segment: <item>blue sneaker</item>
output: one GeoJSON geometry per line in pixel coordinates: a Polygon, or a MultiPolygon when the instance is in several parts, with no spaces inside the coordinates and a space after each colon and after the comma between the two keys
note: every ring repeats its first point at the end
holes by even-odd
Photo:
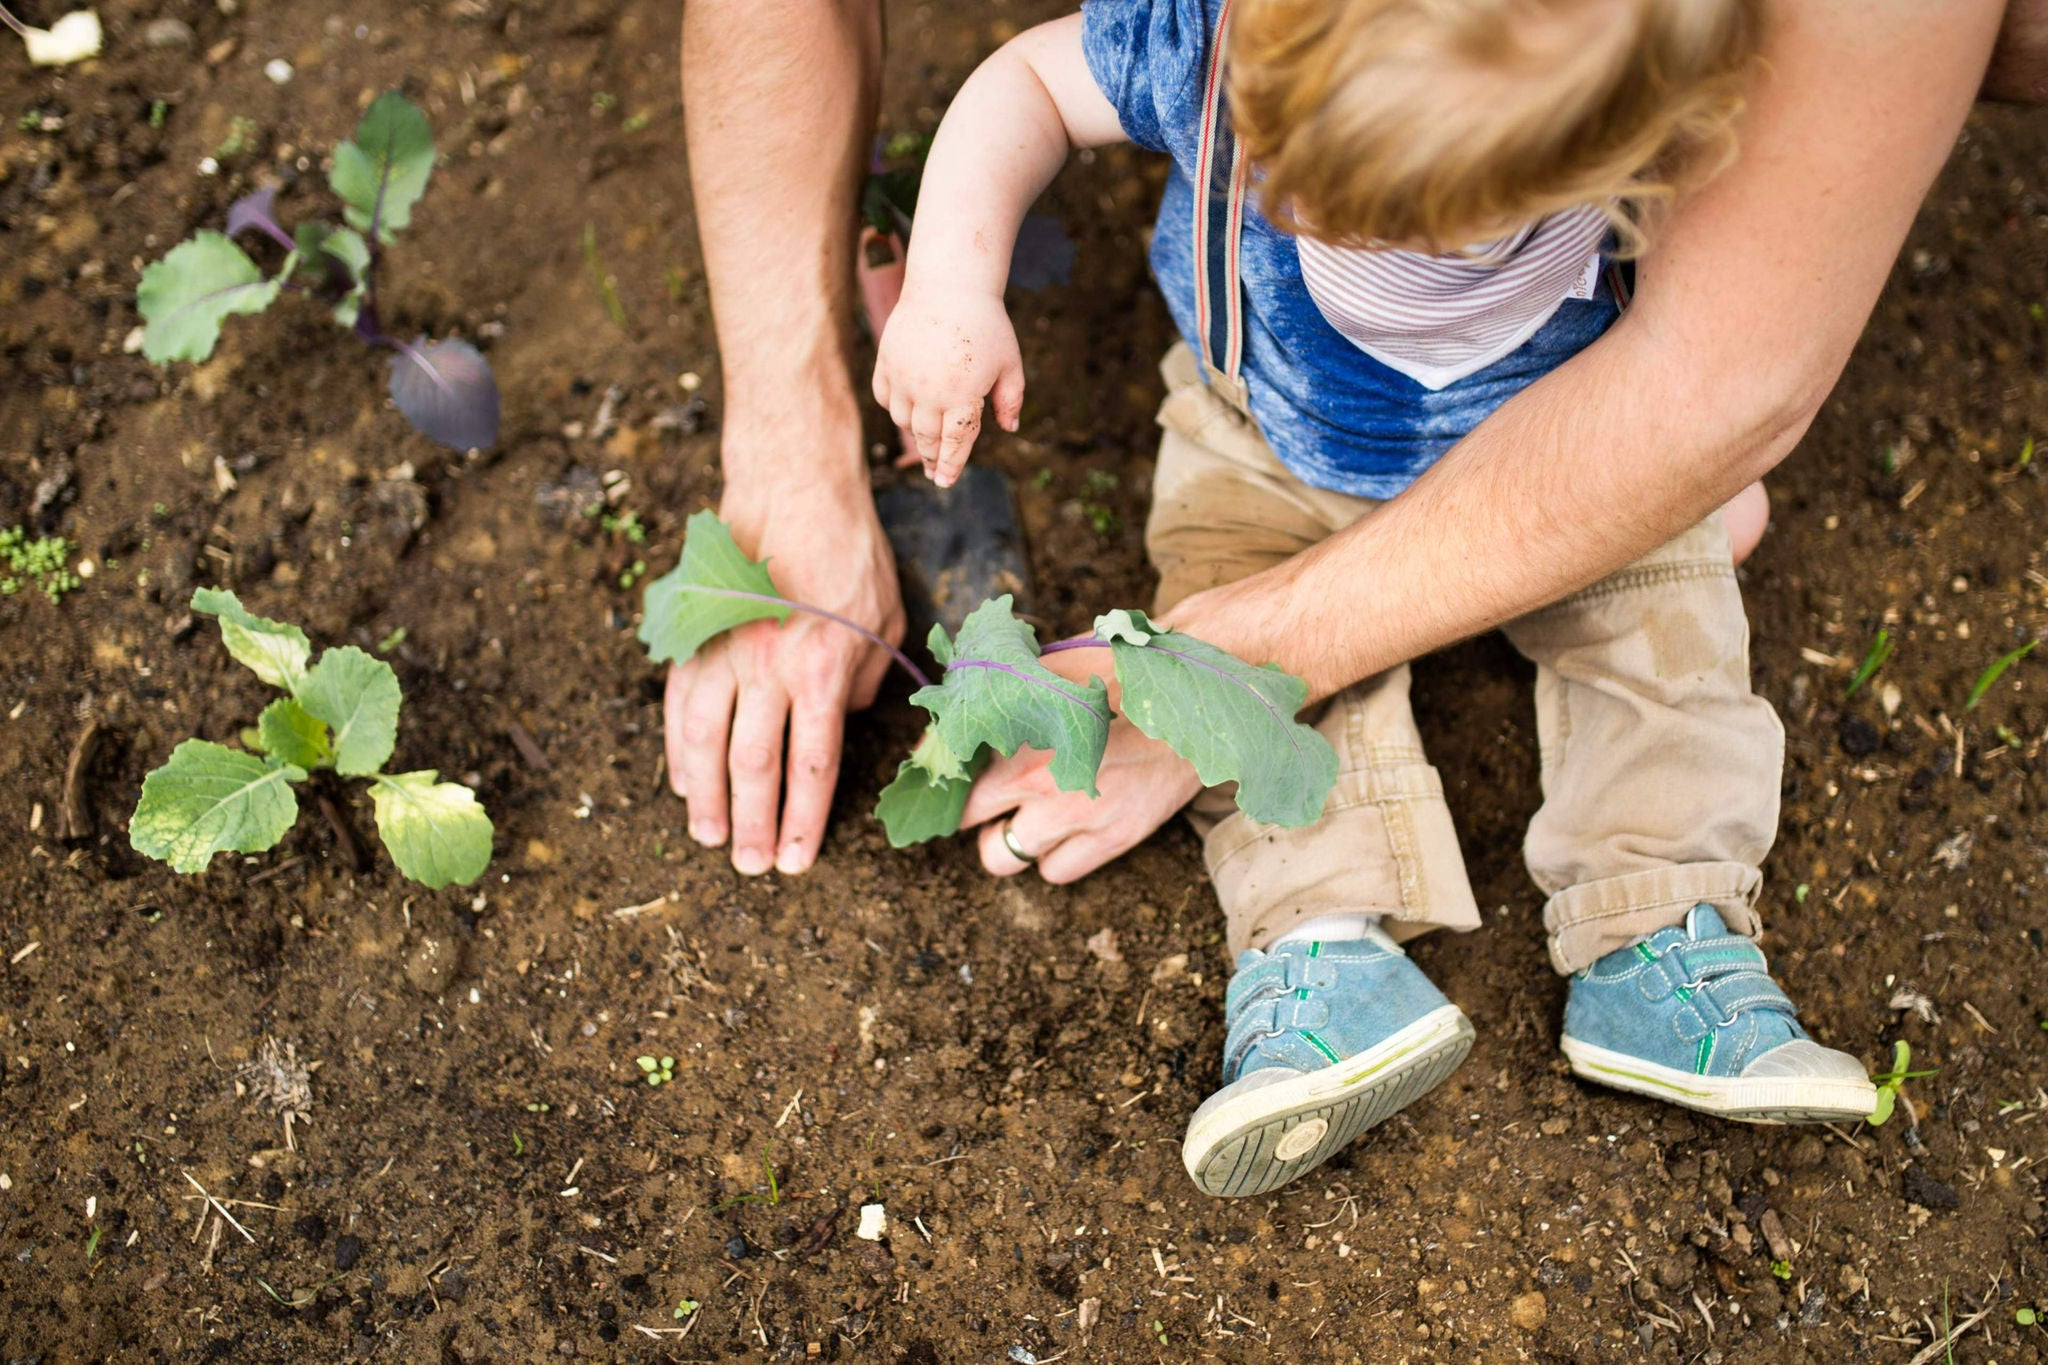
{"type": "Polygon", "coordinates": [[[1827,1122],[1864,1119],[1876,1108],[1876,1089],[1857,1059],[1814,1042],[1796,1020],[1796,1008],[1770,975],[1764,953],[1748,938],[1732,934],[1714,908],[1702,903],[1691,911],[1683,927],[1666,928],[1605,956],[1570,980],[1562,1047],[1575,1072],[1586,1079],[1722,1117],[1757,1123],[1827,1122]]]}
{"type": "Polygon", "coordinates": [[[1288,942],[1269,952],[1241,952],[1227,992],[1224,1084],[1191,1117],[1183,1147],[1184,1165],[1204,1193],[1229,1197],[1256,1195],[1278,1187],[1311,1169],[1445,1079],[1462,1062],[1474,1041],[1471,1023],[1376,926],[1360,940],[1288,942]]]}

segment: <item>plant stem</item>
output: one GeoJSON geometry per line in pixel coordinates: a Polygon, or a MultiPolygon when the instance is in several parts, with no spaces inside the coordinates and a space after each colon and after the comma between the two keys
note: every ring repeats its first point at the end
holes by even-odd
{"type": "Polygon", "coordinates": [[[1109,648],[1110,644],[1091,634],[1089,635],[1072,637],[1051,643],[1043,647],[1040,651],[1041,656],[1054,653],[1077,649],[1094,648],[1109,648]]]}
{"type": "Polygon", "coordinates": [[[0,23],[3,23],[26,41],[30,30],[1,4],[0,7],[0,23]]]}
{"type": "Polygon", "coordinates": [[[890,653],[898,664],[921,686],[932,686],[930,678],[903,652],[880,635],[855,621],[828,610],[782,597],[739,590],[687,584],[686,590],[716,596],[771,603],[819,616],[853,631],[890,653]]]}

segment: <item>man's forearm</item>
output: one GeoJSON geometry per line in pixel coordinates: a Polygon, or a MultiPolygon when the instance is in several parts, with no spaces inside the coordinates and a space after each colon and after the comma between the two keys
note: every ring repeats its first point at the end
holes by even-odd
{"type": "Polygon", "coordinates": [[[1555,601],[1647,553],[1703,518],[1779,461],[1803,432],[1811,409],[1767,404],[1733,414],[1711,394],[1688,395],[1677,385],[1649,382],[1644,349],[1617,337],[1613,346],[1580,357],[1556,385],[1534,387],[1505,407],[1406,492],[1342,533],[1271,571],[1272,581],[1240,597],[1230,620],[1185,623],[1196,632],[1215,630],[1221,644],[1304,675],[1317,697],[1555,601]]]}
{"type": "Polygon", "coordinates": [[[729,483],[764,484],[787,479],[865,481],[858,442],[810,441],[796,447],[751,433],[791,425],[857,427],[859,410],[847,366],[857,195],[873,125],[881,59],[880,0],[690,0],[683,17],[683,94],[694,206],[717,327],[726,402],[725,468],[729,483]]]}

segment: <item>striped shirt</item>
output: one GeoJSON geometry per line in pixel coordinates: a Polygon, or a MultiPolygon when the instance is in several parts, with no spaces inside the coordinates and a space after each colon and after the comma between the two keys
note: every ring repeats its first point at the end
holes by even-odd
{"type": "Polygon", "coordinates": [[[1331,245],[1305,237],[1298,242],[1302,276],[1311,297],[1330,326],[1368,355],[1435,391],[1492,365],[1527,342],[1568,298],[1590,300],[1598,283],[1601,245],[1609,230],[1608,219],[1598,206],[1587,205],[1552,216],[1506,237],[1456,254],[1438,255],[1391,249],[1371,250],[1331,245]]]}

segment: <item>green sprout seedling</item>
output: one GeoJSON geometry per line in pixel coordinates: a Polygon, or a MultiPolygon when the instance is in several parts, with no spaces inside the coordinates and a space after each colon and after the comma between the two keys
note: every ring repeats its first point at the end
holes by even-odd
{"type": "Polygon", "coordinates": [[[1965,705],[1965,710],[1974,710],[2006,671],[2032,653],[2040,642],[2038,638],[2008,652],[1996,660],[1982,672],[1970,688],[1965,705]]]}
{"type": "Polygon", "coordinates": [[[672,1317],[676,1319],[685,1319],[695,1314],[702,1305],[697,1301],[689,1298],[681,1299],[673,1311],[672,1317]]]}
{"type": "Polygon", "coordinates": [[[2039,1320],[2039,1316],[2034,1308],[2028,1307],[2023,1307],[2016,1310],[2015,1315],[2015,1321],[2018,1326],[2025,1327],[2035,1326],[2039,1320]]]}
{"type": "Polygon", "coordinates": [[[768,1187],[767,1195],[749,1193],[736,1196],[717,1205],[714,1212],[745,1203],[763,1203],[772,1207],[780,1204],[778,1176],[770,1158],[775,1140],[771,1137],[765,1141],[762,1160],[768,1187]]]}
{"type": "Polygon", "coordinates": [[[1769,1268],[1772,1275],[1782,1281],[1790,1281],[1794,1273],[1794,1269],[1791,1261],[1787,1259],[1773,1259],[1770,1263],[1769,1268]]]}
{"type": "Polygon", "coordinates": [[[29,538],[25,528],[19,525],[0,529],[0,596],[11,596],[30,586],[43,592],[53,604],[60,602],[65,594],[79,587],[81,579],[68,563],[73,548],[65,538],[52,536],[29,538]]]}
{"type": "Polygon", "coordinates": [[[228,653],[285,694],[262,710],[256,726],[242,732],[243,750],[196,738],[178,744],[167,763],[147,775],[129,828],[132,847],[182,873],[200,873],[220,851],[257,852],[276,846],[299,816],[294,787],[320,768],[367,780],[380,837],[402,874],[432,889],[475,882],[489,862],[494,828],[469,787],[441,781],[432,769],[387,775],[382,768],[393,752],[402,695],[397,675],[389,664],[353,646],[328,649],[312,663],[310,642],[299,627],[250,614],[231,591],[203,587],[192,598],[193,611],[217,617],[228,653]]]}
{"type": "Polygon", "coordinates": [[[1910,1070],[1911,1050],[1909,1044],[1902,1039],[1895,1042],[1894,1063],[1890,1070],[1875,1075],[1871,1078],[1877,1089],[1877,1104],[1867,1121],[1872,1126],[1882,1126],[1891,1116],[1906,1081],[1934,1075],[1934,1069],[1916,1071],[1910,1070]]]}
{"type": "Polygon", "coordinates": [[[1845,689],[1844,698],[1851,697],[1872,679],[1892,655],[1895,642],[1889,629],[1880,629],[1863,659],[1855,671],[1845,689]]]}
{"type": "Polygon", "coordinates": [[[636,1064],[645,1077],[646,1083],[650,1086],[658,1086],[673,1080],[674,1058],[666,1056],[658,1058],[650,1055],[643,1055],[636,1058],[636,1064]]]}

